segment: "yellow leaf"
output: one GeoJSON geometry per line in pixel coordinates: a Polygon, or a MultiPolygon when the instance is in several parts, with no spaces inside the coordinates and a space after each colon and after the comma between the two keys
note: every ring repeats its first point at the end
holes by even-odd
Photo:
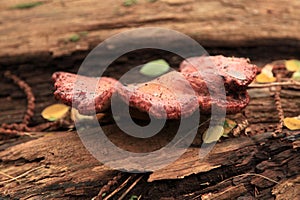
{"type": "Polygon", "coordinates": [[[296,81],[300,81],[300,70],[295,72],[294,72],[292,76],[292,79],[296,81]]]}
{"type": "Polygon", "coordinates": [[[261,73],[262,73],[268,76],[269,77],[273,77],[273,71],[272,73],[273,67],[273,65],[272,64],[269,64],[265,65],[262,69],[261,73]]]}
{"type": "Polygon", "coordinates": [[[268,75],[264,73],[260,73],[260,74],[256,76],[256,82],[261,83],[266,83],[275,82],[276,80],[276,78],[272,76],[268,76],[268,75]]]}
{"type": "Polygon", "coordinates": [[[293,130],[300,130],[300,119],[297,117],[292,117],[294,118],[290,117],[288,117],[284,119],[284,124],[288,129],[293,130]]]}
{"type": "Polygon", "coordinates": [[[43,118],[48,120],[51,121],[55,121],[64,117],[67,113],[70,107],[63,104],[54,104],[47,107],[43,110],[41,114],[43,118]]]}
{"type": "Polygon", "coordinates": [[[296,71],[300,71],[300,62],[299,60],[291,59],[293,60],[289,60],[285,61],[285,65],[288,71],[294,71],[292,72],[296,71]]]}
{"type": "Polygon", "coordinates": [[[204,133],[202,137],[204,143],[210,143],[218,141],[223,134],[224,133],[224,129],[223,126],[217,125],[218,126],[211,127],[207,130],[204,133]]]}
{"type": "Polygon", "coordinates": [[[269,64],[265,65],[262,69],[262,70],[260,74],[256,76],[256,82],[261,83],[266,83],[275,82],[276,80],[276,79],[273,75],[272,69],[273,71],[273,66],[272,64],[269,64]]]}
{"type": "Polygon", "coordinates": [[[230,133],[231,131],[237,124],[236,122],[230,119],[226,118],[224,124],[224,135],[226,135],[230,133]]]}

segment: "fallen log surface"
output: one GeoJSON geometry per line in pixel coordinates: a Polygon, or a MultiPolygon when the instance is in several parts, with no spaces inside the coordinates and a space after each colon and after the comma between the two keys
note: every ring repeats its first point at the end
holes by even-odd
{"type": "MultiPolygon", "coordinates": [[[[299,187],[298,176],[300,160],[298,155],[299,147],[293,145],[293,141],[281,138],[272,138],[272,131],[276,126],[278,119],[272,98],[263,88],[250,93],[254,96],[245,111],[245,116],[250,124],[248,128],[248,137],[243,135],[236,138],[222,139],[204,159],[199,159],[199,138],[195,139],[194,144],[175,162],[170,165],[151,174],[146,174],[142,180],[128,195],[141,195],[145,199],[168,197],[178,199],[196,199],[207,196],[212,199],[224,199],[242,197],[251,197],[261,199],[270,199],[280,196],[280,185],[288,181],[292,182],[283,189],[291,191],[291,197],[298,195],[299,191],[291,189],[299,187]],[[260,107],[264,107],[264,116],[260,107]],[[254,94],[259,95],[257,99],[254,94]],[[263,93],[265,97],[261,98],[263,93]]],[[[1,170],[0,189],[3,198],[19,198],[23,199],[50,198],[61,198],[90,199],[98,193],[99,189],[119,173],[103,165],[93,157],[83,145],[75,132],[65,132],[35,133],[32,137],[24,136],[21,144],[15,143],[19,138],[12,138],[5,143],[1,144],[0,161],[1,170]]],[[[125,149],[131,151],[144,151],[162,146],[168,141],[168,131],[160,137],[155,137],[146,141],[131,138],[119,130],[116,125],[112,124],[103,127],[111,141],[125,149]]],[[[297,102],[298,97],[292,101],[290,96],[285,97],[282,95],[283,108],[286,109],[286,116],[294,115],[299,106],[297,102]],[[288,103],[286,98],[292,103],[288,103]]],[[[284,133],[293,134],[298,133],[284,129],[284,133]]],[[[121,181],[131,175],[123,173],[121,181]]],[[[125,165],[129,163],[126,159],[119,161],[125,165]]]]}

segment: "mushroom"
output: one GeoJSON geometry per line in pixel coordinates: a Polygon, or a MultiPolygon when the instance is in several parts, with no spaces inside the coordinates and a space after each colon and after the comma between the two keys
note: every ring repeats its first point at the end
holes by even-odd
{"type": "Polygon", "coordinates": [[[122,98],[128,105],[137,109],[142,112],[146,112],[153,116],[157,118],[178,119],[181,117],[186,117],[191,115],[198,107],[198,103],[197,96],[187,80],[184,77],[181,73],[174,71],[163,75],[151,81],[145,83],[137,84],[133,84],[126,86],[121,86],[117,88],[117,91],[122,98]]]}
{"type": "Polygon", "coordinates": [[[199,107],[201,112],[210,113],[213,105],[221,109],[226,109],[226,113],[235,113],[239,112],[249,104],[249,97],[246,90],[247,86],[252,82],[257,72],[257,67],[249,63],[249,59],[219,56],[209,56],[207,57],[195,57],[187,59],[180,64],[180,72],[173,71],[163,75],[151,81],[139,84],[123,85],[113,78],[103,77],[99,79],[92,77],[87,77],[64,72],[57,72],[53,74],[54,85],[56,89],[54,95],[66,104],[71,105],[73,100],[73,106],[78,109],[81,114],[90,114],[94,112],[102,112],[109,108],[111,98],[114,93],[118,94],[129,106],[141,112],[145,112],[157,118],[177,119],[192,115],[199,107]],[[224,84],[226,95],[223,99],[218,97],[220,90],[220,84],[224,84]],[[210,95],[211,91],[215,94],[213,99],[210,95]]]}
{"type": "Polygon", "coordinates": [[[82,114],[93,114],[94,112],[99,113],[104,111],[108,109],[110,105],[110,100],[112,95],[115,91],[115,84],[119,82],[113,78],[105,77],[101,77],[100,79],[92,77],[88,77],[74,74],[65,72],[55,72],[52,77],[56,91],[54,93],[55,97],[60,100],[67,105],[71,105],[77,109],[82,114]]]}

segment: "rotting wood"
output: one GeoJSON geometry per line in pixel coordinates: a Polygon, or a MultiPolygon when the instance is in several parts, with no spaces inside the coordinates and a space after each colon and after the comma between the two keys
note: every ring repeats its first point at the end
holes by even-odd
{"type": "MultiPolygon", "coordinates": [[[[7,191],[7,195],[17,198],[32,196],[43,198],[65,198],[69,195],[84,199],[89,199],[97,194],[101,185],[105,185],[116,172],[110,170],[101,164],[91,156],[81,143],[77,135],[73,132],[60,132],[56,133],[49,133],[38,139],[20,144],[0,152],[1,162],[1,172],[14,177],[24,173],[30,169],[41,166],[42,168],[17,180],[22,182],[22,185],[15,182],[7,184],[2,184],[0,191],[7,191]],[[25,188],[32,187],[30,191],[21,191],[25,188]],[[32,151],[33,147],[37,151],[32,151]]],[[[280,140],[270,140],[272,134],[263,134],[250,138],[246,137],[229,139],[217,144],[208,157],[203,160],[199,161],[199,148],[192,148],[177,161],[167,168],[151,174],[149,180],[161,180],[148,183],[152,187],[158,187],[167,184],[170,178],[177,179],[180,173],[187,178],[182,179],[181,183],[187,182],[195,176],[198,177],[198,185],[194,181],[194,186],[188,189],[191,192],[201,188],[208,188],[202,192],[214,191],[212,186],[217,183],[229,177],[257,170],[261,171],[260,174],[277,181],[296,176],[299,160],[297,153],[297,149],[292,150],[292,144],[288,142],[280,142],[280,140]],[[204,180],[208,181],[208,185],[204,186],[200,184],[204,180]],[[266,152],[270,155],[263,156],[266,152]],[[173,174],[178,174],[174,178],[173,174]]],[[[264,178],[254,176],[247,182],[247,188],[253,186],[261,187],[261,184],[265,181],[264,178]]],[[[174,193],[175,197],[180,195],[180,182],[175,181],[172,188],[177,187],[177,192],[174,193]]],[[[265,183],[263,188],[259,188],[259,190],[270,190],[274,184],[270,185],[265,183]]],[[[243,191],[238,195],[251,194],[251,191],[243,191]]],[[[118,137],[120,141],[125,141],[120,135],[118,137]]],[[[1,177],[2,181],[8,179],[5,177],[1,177]]],[[[161,195],[167,195],[165,190],[161,195]]],[[[160,195],[154,192],[153,195],[160,195]]],[[[142,185],[139,187],[146,187],[142,185]]]]}
{"type": "MultiPolygon", "coordinates": [[[[84,198],[84,197],[97,192],[99,187],[105,183],[114,172],[103,166],[88,153],[84,148],[79,139],[74,132],[58,132],[56,133],[47,133],[44,137],[17,145],[6,150],[12,151],[8,155],[6,151],[1,152],[1,159],[0,166],[1,172],[15,177],[35,167],[43,167],[38,170],[18,179],[22,184],[14,182],[1,184],[2,199],[7,195],[18,198],[26,198],[30,197],[46,199],[51,198],[66,197],[72,195],[84,198]],[[31,150],[36,148],[36,152],[31,150]],[[25,189],[30,187],[30,191],[25,189]]],[[[1,182],[8,178],[1,176],[1,182]]]]}
{"type": "MultiPolygon", "coordinates": [[[[218,143],[209,162],[197,162],[199,150],[195,146],[191,147],[181,159],[190,161],[180,163],[180,159],[171,165],[168,173],[158,171],[150,176],[149,180],[157,180],[150,183],[141,183],[133,189],[132,194],[143,192],[142,188],[148,188],[149,193],[143,194],[144,199],[150,198],[149,194],[157,197],[166,196],[174,193],[174,198],[181,200],[185,192],[194,193],[195,196],[211,192],[216,194],[230,188],[225,187],[218,190],[214,186],[223,180],[241,174],[250,172],[254,173],[256,170],[277,181],[283,180],[295,176],[299,165],[297,154],[298,149],[290,150],[294,147],[290,141],[271,140],[271,132],[275,129],[278,119],[273,98],[269,95],[258,97],[254,96],[244,113],[250,124],[249,135],[254,137],[231,138],[218,143]],[[169,188],[168,184],[175,185],[169,192],[155,191],[156,187],[169,188]],[[181,177],[181,182],[167,182],[173,176],[174,180],[181,177]],[[188,184],[189,191],[180,191],[183,186],[188,184]],[[200,194],[196,191],[206,189],[200,194]],[[265,172],[269,167],[272,171],[265,172]],[[274,164],[283,162],[280,166],[274,164]],[[194,161],[194,168],[190,167],[194,161]],[[277,173],[272,173],[274,168],[277,173]],[[280,174],[279,180],[276,174],[280,174]],[[269,132],[265,135],[260,133],[269,132]]],[[[15,177],[35,167],[45,166],[21,179],[23,185],[13,182],[4,186],[0,190],[13,197],[59,198],[66,198],[72,196],[83,199],[89,199],[96,195],[102,186],[106,184],[117,173],[105,168],[86,151],[75,133],[60,132],[56,133],[40,134],[39,139],[27,138],[31,141],[20,144],[13,142],[5,146],[1,145],[2,152],[0,153],[1,163],[1,172],[15,177]],[[29,187],[36,188],[31,195],[21,191],[29,187]]],[[[257,196],[262,197],[268,196],[272,197],[271,190],[274,185],[270,185],[266,188],[260,188],[262,180],[256,177],[245,178],[243,182],[248,190],[242,195],[255,196],[253,190],[258,191],[257,196]]],[[[293,90],[283,89],[281,95],[284,113],[288,108],[290,115],[295,115],[299,106],[298,96],[293,97],[293,102],[290,101],[293,90]]],[[[128,138],[122,139],[116,130],[114,125],[107,125],[105,129],[110,129],[111,139],[124,143],[128,138]]],[[[153,140],[150,144],[157,145],[165,144],[164,140],[157,141],[153,140]]],[[[5,176],[0,180],[7,180],[5,176]]],[[[136,140],[130,144],[136,144],[136,140]]],[[[34,114],[39,115],[38,111],[34,114]]]]}
{"type": "MultiPolygon", "coordinates": [[[[267,133],[262,135],[257,133],[264,132],[267,125],[255,120],[252,119],[261,111],[257,109],[257,105],[262,104],[262,108],[275,107],[275,105],[262,103],[262,98],[253,98],[250,103],[245,112],[250,124],[254,125],[255,130],[251,130],[253,137],[244,137],[229,139],[217,144],[215,149],[211,153],[204,161],[199,161],[199,149],[195,147],[190,148],[184,156],[179,160],[167,168],[150,175],[149,181],[153,181],[152,186],[156,184],[163,185],[166,179],[171,179],[184,178],[183,180],[188,181],[191,177],[204,175],[211,178],[205,179],[208,183],[207,191],[213,191],[212,183],[220,181],[234,173],[239,174],[256,170],[264,171],[267,169],[276,167],[276,171],[280,170],[285,172],[277,173],[266,172],[265,176],[278,181],[290,176],[295,176],[299,160],[296,156],[298,150],[287,150],[293,148],[292,143],[275,140],[271,140],[271,134],[267,133]],[[259,162],[255,169],[251,164],[259,162]],[[280,179],[276,179],[277,174],[281,174],[280,179]],[[258,129],[257,125],[261,125],[262,129],[258,129]],[[271,163],[281,163],[281,165],[275,165],[271,163]],[[230,170],[234,169],[233,172],[229,172],[224,169],[230,170]],[[269,154],[267,157],[262,154],[269,154]],[[270,160],[270,156],[275,158],[270,160]],[[215,178],[213,174],[218,174],[215,178]]],[[[37,196],[39,191],[44,191],[46,197],[62,197],[59,192],[50,195],[51,187],[59,188],[61,184],[68,185],[72,188],[62,189],[66,191],[65,195],[72,195],[89,198],[93,196],[87,196],[85,183],[89,189],[95,192],[89,193],[96,195],[100,187],[110,180],[109,176],[105,181],[99,183],[99,178],[103,181],[103,177],[93,173],[87,173],[95,169],[104,170],[103,173],[107,170],[88,154],[80,142],[77,136],[72,133],[63,132],[61,133],[50,133],[38,139],[8,148],[0,153],[2,168],[8,169],[3,172],[14,177],[27,171],[28,166],[36,167],[47,163],[46,169],[54,169],[48,176],[36,177],[34,182],[26,182],[28,177],[25,177],[23,181],[32,186],[40,182],[44,183],[39,190],[34,190],[32,195],[37,196]],[[81,170],[88,174],[86,177],[79,176],[81,170]],[[61,172],[62,168],[64,173],[62,177],[57,177],[61,172]],[[74,172],[74,167],[79,170],[78,174],[74,172]],[[76,184],[72,182],[74,178],[78,180],[76,184]],[[48,177],[53,181],[47,182],[48,177]],[[91,182],[85,182],[87,178],[91,182]],[[69,141],[66,143],[62,144],[63,141],[69,141]],[[38,151],[32,151],[33,148],[38,151]]],[[[111,139],[118,143],[128,140],[121,137],[116,130],[114,125],[105,126],[105,128],[110,130],[111,139]]],[[[18,197],[19,189],[24,187],[12,183],[12,185],[6,185],[2,189],[11,191],[10,195],[18,197]]],[[[255,177],[246,183],[248,188],[255,186],[259,188],[262,181],[255,177]]],[[[261,193],[256,195],[270,195],[270,190],[273,185],[268,188],[255,189],[265,192],[267,189],[269,193],[261,193]]],[[[269,110],[274,112],[265,113],[267,119],[276,114],[274,109],[269,110]]],[[[159,143],[153,141],[149,144],[159,145],[163,145],[161,138],[159,143]]],[[[130,150],[134,150],[135,146],[126,146],[130,150]]],[[[271,122],[276,123],[278,119],[275,117],[271,122]]],[[[249,190],[246,195],[254,195],[249,190]]],[[[23,193],[19,193],[19,197],[26,195],[23,193]]],[[[190,190],[197,188],[197,186],[193,186],[190,190]]],[[[159,195],[159,193],[153,193],[153,195],[159,195]]],[[[281,98],[285,99],[284,94],[281,98]]],[[[177,191],[176,196],[180,195],[177,191]]]]}
{"type": "Polygon", "coordinates": [[[299,197],[300,191],[300,177],[299,175],[294,178],[291,178],[287,180],[282,182],[278,185],[277,185],[273,188],[272,193],[273,194],[275,195],[277,200],[284,199],[296,199],[299,197]]]}

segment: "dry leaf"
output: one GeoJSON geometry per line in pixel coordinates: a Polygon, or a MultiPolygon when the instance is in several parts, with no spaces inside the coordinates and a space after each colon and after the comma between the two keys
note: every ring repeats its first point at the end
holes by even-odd
{"type": "Polygon", "coordinates": [[[299,71],[300,71],[300,62],[299,60],[291,59],[293,60],[289,60],[285,61],[285,65],[288,71],[294,71],[292,72],[299,71]]]}
{"type": "Polygon", "coordinates": [[[211,126],[208,130],[207,129],[204,133],[202,138],[204,143],[210,143],[218,141],[223,134],[224,133],[224,129],[223,126],[219,125],[216,126],[212,127],[211,126]]]}
{"type": "Polygon", "coordinates": [[[234,121],[230,119],[226,118],[224,124],[224,131],[223,136],[226,135],[228,135],[235,126],[236,128],[237,123],[234,121]]]}
{"type": "Polygon", "coordinates": [[[300,130],[300,116],[296,117],[288,117],[284,119],[284,125],[290,130],[300,130]]]}
{"type": "Polygon", "coordinates": [[[273,77],[271,77],[264,73],[260,73],[260,74],[256,76],[256,82],[261,83],[266,83],[275,82],[276,80],[276,78],[272,76],[273,77]]]}
{"type": "Polygon", "coordinates": [[[273,77],[274,76],[272,71],[273,69],[273,65],[272,64],[269,64],[265,65],[262,69],[261,73],[262,73],[266,75],[269,77],[273,77]]]}
{"type": "Polygon", "coordinates": [[[67,106],[63,104],[54,104],[47,107],[43,110],[41,114],[43,118],[48,120],[49,121],[55,121],[60,119],[66,116],[66,115],[69,110],[69,106],[67,106]]]}
{"type": "Polygon", "coordinates": [[[266,83],[275,82],[276,80],[276,79],[273,74],[272,69],[273,69],[273,65],[269,64],[268,64],[264,66],[260,74],[256,76],[256,81],[259,83],[266,83]]]}
{"type": "Polygon", "coordinates": [[[293,73],[292,78],[292,79],[296,81],[300,81],[300,71],[297,71],[293,73]]]}

